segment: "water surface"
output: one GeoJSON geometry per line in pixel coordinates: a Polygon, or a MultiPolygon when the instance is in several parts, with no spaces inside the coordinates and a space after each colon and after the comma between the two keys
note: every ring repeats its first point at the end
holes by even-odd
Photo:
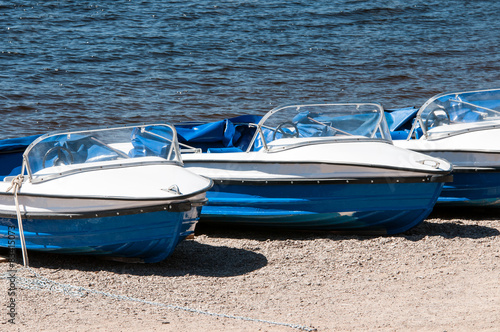
{"type": "Polygon", "coordinates": [[[181,1],[123,0],[116,1],[0,1],[0,94],[1,138],[15,137],[54,130],[136,123],[211,120],[248,113],[261,114],[278,105],[302,102],[380,102],[387,108],[420,105],[435,94],[447,91],[500,87],[500,19],[500,1],[411,1],[327,1],[323,0],[265,1],[181,1]]]}

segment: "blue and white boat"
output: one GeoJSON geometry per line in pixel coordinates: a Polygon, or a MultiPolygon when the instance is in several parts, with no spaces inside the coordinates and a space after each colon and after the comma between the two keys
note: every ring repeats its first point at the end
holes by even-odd
{"type": "Polygon", "coordinates": [[[116,258],[132,258],[136,261],[157,262],[169,256],[180,241],[193,233],[202,207],[206,202],[206,192],[212,185],[211,180],[192,173],[184,168],[180,154],[174,126],[164,124],[52,133],[46,135],[0,141],[0,162],[3,174],[0,179],[0,247],[32,250],[57,253],[101,255],[116,258]],[[153,152],[144,148],[152,142],[159,149],[153,152]]]}
{"type": "Polygon", "coordinates": [[[393,141],[395,145],[447,160],[453,165],[453,183],[446,183],[437,204],[456,206],[500,206],[500,89],[489,89],[472,91],[446,93],[438,94],[427,101],[417,110],[405,109],[389,112],[388,116],[395,120],[391,129],[393,136],[401,139],[393,141]],[[412,126],[408,127],[411,122],[412,126]]]}
{"type": "Polygon", "coordinates": [[[397,147],[393,145],[381,105],[373,103],[319,104],[293,105],[275,108],[262,117],[244,116],[212,123],[192,123],[176,124],[185,168],[214,180],[214,187],[207,193],[208,203],[203,209],[199,221],[226,224],[355,232],[360,233],[391,234],[405,231],[420,223],[431,212],[445,181],[450,181],[451,165],[446,161],[397,147]]]}

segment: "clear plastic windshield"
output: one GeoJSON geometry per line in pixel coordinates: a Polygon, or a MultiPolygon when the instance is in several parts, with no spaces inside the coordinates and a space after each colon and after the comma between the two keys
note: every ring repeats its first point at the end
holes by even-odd
{"type": "Polygon", "coordinates": [[[269,112],[259,123],[259,134],[254,143],[257,149],[259,145],[278,144],[280,139],[298,139],[295,141],[287,140],[287,144],[310,142],[321,140],[330,140],[351,138],[362,139],[375,139],[391,141],[390,134],[381,105],[373,103],[364,103],[356,104],[328,104],[294,105],[277,108],[269,112]]]}
{"type": "Polygon", "coordinates": [[[28,172],[31,175],[41,170],[57,166],[69,165],[90,166],[98,162],[105,162],[150,156],[158,156],[173,162],[181,162],[175,130],[171,125],[157,124],[159,125],[149,125],[67,132],[48,134],[40,137],[31,144],[24,153],[24,158],[28,172]]]}
{"type": "Polygon", "coordinates": [[[475,126],[487,126],[493,122],[500,120],[500,89],[492,89],[488,90],[472,91],[440,94],[428,100],[420,109],[417,115],[418,123],[427,137],[434,135],[439,136],[446,130],[448,136],[454,131],[459,132],[463,129],[469,129],[475,126]]]}

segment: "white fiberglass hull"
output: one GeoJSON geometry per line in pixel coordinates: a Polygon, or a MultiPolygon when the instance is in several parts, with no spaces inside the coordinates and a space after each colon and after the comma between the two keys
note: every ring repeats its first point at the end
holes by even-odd
{"type": "MultiPolygon", "coordinates": [[[[115,211],[144,208],[188,201],[202,201],[204,192],[209,186],[209,180],[197,176],[177,165],[165,164],[134,166],[128,167],[122,163],[122,167],[101,169],[68,175],[37,183],[24,182],[18,194],[18,198],[22,213],[27,216],[35,215],[40,216],[74,215],[91,214],[106,211],[115,211]],[[168,188],[177,188],[178,193],[168,188]]],[[[5,181],[0,183],[0,215],[15,215],[16,211],[12,192],[7,192],[11,182],[5,181]]]]}
{"type": "Polygon", "coordinates": [[[348,142],[346,143],[328,143],[304,146],[273,152],[218,153],[188,154],[183,155],[185,167],[198,174],[217,180],[228,179],[260,180],[295,179],[305,180],[326,179],[391,178],[446,174],[451,168],[448,162],[403,149],[381,142],[348,142]]]}

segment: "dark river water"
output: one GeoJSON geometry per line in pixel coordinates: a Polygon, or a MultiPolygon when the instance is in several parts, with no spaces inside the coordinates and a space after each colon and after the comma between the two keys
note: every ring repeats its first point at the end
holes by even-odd
{"type": "Polygon", "coordinates": [[[278,105],[302,102],[380,102],[387,108],[420,105],[435,94],[447,91],[500,87],[500,1],[375,0],[365,1],[340,0],[244,1],[229,0],[207,1],[136,1],[0,1],[0,139],[42,133],[53,130],[109,126],[123,124],[196,120],[212,120],[243,114],[261,114],[278,105]]]}

